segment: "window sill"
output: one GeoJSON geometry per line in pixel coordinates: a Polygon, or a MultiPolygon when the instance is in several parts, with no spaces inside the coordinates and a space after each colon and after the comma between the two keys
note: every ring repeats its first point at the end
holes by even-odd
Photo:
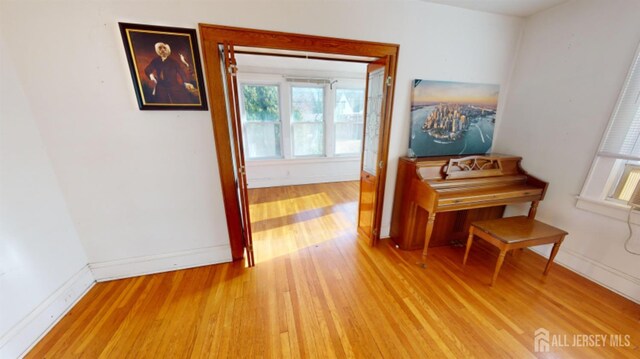
{"type": "MultiPolygon", "coordinates": [[[[590,198],[582,196],[578,196],[576,207],[580,209],[599,214],[625,222],[629,219],[630,206],[609,201],[590,198]]],[[[638,210],[634,210],[631,214],[630,221],[633,224],[640,224],[640,213],[638,210]]]]}
{"type": "Polygon", "coordinates": [[[345,162],[360,161],[360,154],[355,156],[347,156],[325,157],[294,158],[292,159],[276,159],[254,160],[247,160],[246,163],[247,165],[256,166],[270,166],[274,165],[297,164],[307,164],[339,162],[345,162]]]}

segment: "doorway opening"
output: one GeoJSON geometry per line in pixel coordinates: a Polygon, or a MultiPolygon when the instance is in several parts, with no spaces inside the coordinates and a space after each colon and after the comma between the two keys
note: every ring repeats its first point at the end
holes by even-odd
{"type": "Polygon", "coordinates": [[[238,95],[241,139],[244,150],[251,231],[256,264],[273,258],[340,237],[356,239],[358,214],[359,184],[363,143],[366,76],[366,64],[359,62],[264,55],[257,49],[246,48],[241,50],[236,49],[238,95]]]}
{"type": "MultiPolygon", "coordinates": [[[[243,141],[243,124],[241,118],[241,91],[238,81],[238,55],[261,53],[286,58],[328,59],[367,64],[361,163],[359,174],[360,191],[358,202],[358,236],[373,246],[379,238],[379,233],[386,172],[390,126],[398,49],[398,45],[352,40],[201,24],[200,31],[207,75],[213,127],[232,255],[234,259],[246,258],[249,266],[254,265],[246,159],[243,141]]],[[[298,146],[293,146],[290,150],[293,154],[308,155],[317,152],[320,145],[305,142],[304,138],[315,133],[320,126],[302,112],[290,117],[287,129],[294,144],[297,137],[298,146]]],[[[272,123],[267,125],[255,125],[253,130],[264,134],[275,133],[277,124],[272,123]]],[[[296,92],[303,99],[315,90],[300,85],[296,91],[291,91],[291,102],[296,92]]],[[[276,136],[272,134],[269,144],[273,154],[277,154],[276,136]]],[[[338,145],[329,143],[334,152],[338,145]]]]}

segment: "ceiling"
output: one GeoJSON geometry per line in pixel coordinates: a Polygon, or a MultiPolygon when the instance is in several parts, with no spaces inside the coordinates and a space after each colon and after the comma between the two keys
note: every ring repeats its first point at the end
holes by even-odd
{"type": "Polygon", "coordinates": [[[480,11],[498,14],[522,17],[526,17],[566,2],[570,0],[421,0],[423,1],[480,11]]]}
{"type": "Polygon", "coordinates": [[[367,67],[364,63],[353,62],[333,61],[273,56],[249,54],[235,54],[239,71],[252,73],[270,73],[275,74],[279,73],[293,75],[303,75],[304,72],[315,72],[324,73],[330,76],[336,76],[341,75],[344,77],[364,77],[367,67]]]}

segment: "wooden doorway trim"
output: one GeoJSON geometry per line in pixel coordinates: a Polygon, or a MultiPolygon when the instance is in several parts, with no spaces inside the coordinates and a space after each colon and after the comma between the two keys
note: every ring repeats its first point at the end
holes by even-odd
{"type": "MultiPolygon", "coordinates": [[[[308,52],[379,58],[389,57],[389,75],[391,79],[387,100],[389,104],[393,103],[396,70],[399,45],[289,33],[203,24],[199,24],[199,28],[209,95],[209,99],[216,150],[232,256],[234,260],[243,259],[242,225],[231,149],[233,145],[229,130],[222,70],[220,64],[219,46],[229,43],[239,46],[308,52]]],[[[387,163],[389,135],[392,109],[389,105],[385,112],[385,132],[380,150],[383,154],[384,163],[387,163]]],[[[382,181],[381,186],[383,190],[379,195],[384,195],[384,183],[386,176],[386,164],[380,173],[382,181]]],[[[382,210],[382,201],[378,201],[378,211],[382,210]]]]}

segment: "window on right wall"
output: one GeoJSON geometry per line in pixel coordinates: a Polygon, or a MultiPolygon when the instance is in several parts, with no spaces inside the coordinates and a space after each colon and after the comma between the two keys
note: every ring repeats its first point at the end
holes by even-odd
{"type": "Polygon", "coordinates": [[[627,204],[640,180],[640,45],[639,45],[606,130],[586,181],[577,203],[577,207],[596,212],[626,221],[629,214],[629,208],[627,204]]]}

